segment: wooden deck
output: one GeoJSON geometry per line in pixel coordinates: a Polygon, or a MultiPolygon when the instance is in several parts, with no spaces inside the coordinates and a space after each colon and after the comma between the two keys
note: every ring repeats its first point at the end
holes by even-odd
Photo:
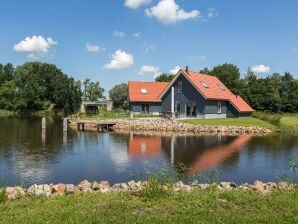
{"type": "Polygon", "coordinates": [[[104,132],[111,131],[113,130],[113,126],[117,124],[113,122],[98,122],[82,121],[78,121],[77,124],[77,130],[81,131],[85,131],[85,124],[90,124],[88,125],[92,126],[97,129],[98,132],[104,132]]]}

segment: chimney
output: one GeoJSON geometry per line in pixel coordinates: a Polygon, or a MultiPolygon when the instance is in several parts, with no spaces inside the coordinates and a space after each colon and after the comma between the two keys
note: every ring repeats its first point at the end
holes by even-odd
{"type": "Polygon", "coordinates": [[[186,70],[187,73],[188,71],[188,67],[187,65],[185,70],[186,70]]]}

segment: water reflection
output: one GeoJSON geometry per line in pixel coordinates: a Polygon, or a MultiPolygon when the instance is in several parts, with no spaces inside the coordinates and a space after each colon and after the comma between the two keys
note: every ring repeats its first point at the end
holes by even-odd
{"type": "Polygon", "coordinates": [[[222,174],[221,180],[240,182],[251,182],[257,179],[265,181],[278,181],[278,174],[283,172],[291,178],[297,178],[289,169],[289,160],[298,158],[298,137],[291,135],[279,135],[262,137],[242,136],[183,136],[175,135],[163,137],[159,136],[149,136],[131,133],[127,134],[109,133],[78,132],[70,128],[67,132],[63,132],[62,119],[48,119],[46,132],[41,130],[41,119],[36,117],[24,118],[0,118],[0,174],[11,184],[17,184],[19,178],[24,179],[24,184],[58,182],[77,183],[84,179],[95,180],[107,180],[113,183],[126,181],[146,175],[146,171],[162,167],[170,170],[176,170],[182,163],[186,168],[183,174],[188,177],[215,169],[220,170],[222,174]]]}

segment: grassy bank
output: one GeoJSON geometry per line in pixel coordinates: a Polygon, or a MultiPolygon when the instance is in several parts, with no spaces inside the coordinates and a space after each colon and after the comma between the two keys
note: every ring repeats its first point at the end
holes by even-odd
{"type": "Polygon", "coordinates": [[[29,198],[4,204],[0,204],[0,223],[297,223],[298,219],[297,217],[298,206],[297,202],[298,194],[298,189],[289,191],[275,191],[269,194],[250,193],[242,191],[220,191],[216,190],[204,191],[197,191],[190,193],[172,193],[158,198],[145,200],[143,197],[135,196],[125,193],[91,194],[72,196],[63,196],[50,199],[46,198],[29,198]]]}
{"type": "Polygon", "coordinates": [[[283,131],[291,131],[298,132],[298,113],[290,113],[288,114],[284,114],[281,119],[280,122],[280,129],[283,131]]]}
{"type": "Polygon", "coordinates": [[[242,126],[247,127],[256,126],[260,127],[267,128],[274,131],[278,130],[278,127],[268,122],[255,118],[225,118],[221,119],[195,119],[183,120],[183,122],[184,122],[196,125],[213,125],[218,126],[216,125],[225,126],[242,126]]]}
{"type": "Polygon", "coordinates": [[[0,118],[2,115],[2,117],[6,116],[10,116],[14,114],[13,112],[6,110],[4,110],[0,109],[0,118]]]}

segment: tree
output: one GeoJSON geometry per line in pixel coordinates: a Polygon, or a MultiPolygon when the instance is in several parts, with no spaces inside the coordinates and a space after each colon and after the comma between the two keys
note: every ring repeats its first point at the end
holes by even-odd
{"type": "Polygon", "coordinates": [[[157,82],[170,82],[174,77],[174,75],[170,74],[162,73],[162,74],[156,77],[155,80],[157,82]]]}
{"type": "Polygon", "coordinates": [[[103,94],[104,90],[100,85],[100,83],[98,82],[91,82],[90,79],[85,79],[83,82],[84,89],[83,94],[83,99],[86,101],[98,101],[96,100],[104,98],[103,94]]]}
{"type": "Polygon", "coordinates": [[[3,109],[10,110],[14,110],[15,108],[16,92],[16,88],[15,83],[12,79],[11,81],[7,81],[3,84],[0,87],[0,108],[3,109]]]}
{"type": "MultiPolygon", "coordinates": [[[[211,70],[209,74],[213,75],[219,78],[223,84],[227,86],[234,94],[239,94],[240,92],[241,87],[240,86],[240,74],[239,69],[236,65],[225,63],[226,64],[216,66],[211,70]]],[[[208,68],[206,71],[208,72],[208,68]]]]}
{"type": "Polygon", "coordinates": [[[54,65],[40,62],[28,62],[16,68],[14,77],[16,88],[15,110],[20,111],[34,111],[47,109],[53,103],[56,109],[62,109],[66,113],[73,113],[79,108],[81,101],[81,92],[80,85],[71,78],[70,78],[54,65]]]}
{"type": "Polygon", "coordinates": [[[115,108],[121,108],[125,110],[128,109],[128,87],[126,83],[122,83],[122,84],[115,85],[109,92],[109,96],[112,101],[115,108]]]}
{"type": "Polygon", "coordinates": [[[3,66],[4,65],[0,64],[0,85],[4,84],[7,81],[11,81],[13,78],[14,72],[14,68],[12,64],[11,63],[7,63],[7,64],[3,66]]]}

